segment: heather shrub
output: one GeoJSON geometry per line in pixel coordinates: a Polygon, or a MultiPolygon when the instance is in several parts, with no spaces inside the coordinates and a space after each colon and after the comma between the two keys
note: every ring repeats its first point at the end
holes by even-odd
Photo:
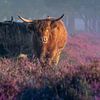
{"type": "Polygon", "coordinates": [[[58,66],[51,66],[41,67],[40,63],[38,62],[37,64],[33,62],[27,57],[16,58],[14,57],[5,58],[1,57],[0,60],[0,100],[49,100],[90,100],[94,99],[95,100],[99,100],[100,96],[100,56],[99,58],[100,52],[100,46],[98,46],[99,42],[97,39],[95,43],[98,45],[91,44],[95,42],[93,41],[88,41],[88,37],[80,35],[81,36],[79,36],[75,35],[77,36],[70,37],[70,39],[66,48],[64,49],[59,62],[58,66]]]}
{"type": "Polygon", "coordinates": [[[7,59],[5,58],[0,60],[0,84],[1,88],[0,93],[0,98],[10,98],[19,100],[23,100],[26,98],[31,98],[28,100],[41,100],[41,98],[43,99],[64,100],[92,100],[94,97],[99,96],[99,92],[100,88],[99,80],[100,74],[98,69],[99,67],[99,62],[95,61],[90,63],[91,64],[75,66],[69,66],[71,65],[66,63],[66,62],[56,67],[51,66],[53,67],[48,66],[43,68],[39,65],[35,65],[34,63],[30,62],[30,60],[26,59],[17,59],[19,60],[7,59]]]}
{"type": "Polygon", "coordinates": [[[44,87],[36,89],[37,88],[25,88],[22,92],[17,95],[17,99],[20,100],[28,100],[26,99],[33,100],[42,100],[40,99],[45,100],[92,100],[92,94],[89,84],[87,84],[87,82],[79,76],[73,76],[71,79],[70,76],[66,76],[65,78],[56,83],[52,83],[51,80],[50,80],[48,84],[50,85],[47,85],[44,87]]]}

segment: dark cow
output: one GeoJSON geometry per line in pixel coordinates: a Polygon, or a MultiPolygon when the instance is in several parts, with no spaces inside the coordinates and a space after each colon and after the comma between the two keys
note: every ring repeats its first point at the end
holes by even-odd
{"type": "MultiPolygon", "coordinates": [[[[27,27],[27,23],[19,22],[14,22],[12,16],[10,21],[8,21],[0,22],[0,51],[1,51],[0,53],[2,53],[3,48],[2,50],[2,48],[3,46],[6,51],[7,52],[13,54],[17,53],[17,54],[21,53],[21,51],[24,53],[29,53],[27,52],[29,51],[24,49],[28,49],[32,47],[31,44],[32,46],[32,40],[31,42],[32,38],[30,37],[32,37],[30,32],[28,31],[27,27]]],[[[32,49],[28,50],[31,51],[31,50],[32,49]]]]}
{"type": "Polygon", "coordinates": [[[33,34],[33,46],[35,54],[36,57],[39,58],[40,61],[43,66],[45,65],[43,64],[55,65],[59,64],[58,63],[61,52],[66,44],[67,38],[67,31],[63,22],[61,19],[64,15],[63,15],[60,17],[55,19],[55,18],[48,17],[45,19],[34,20],[30,20],[23,18],[19,16],[19,18],[23,21],[28,23],[29,25],[28,24],[28,28],[33,34]]]}

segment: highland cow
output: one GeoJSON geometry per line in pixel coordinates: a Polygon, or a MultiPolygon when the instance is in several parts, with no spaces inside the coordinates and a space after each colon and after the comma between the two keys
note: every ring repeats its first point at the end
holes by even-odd
{"type": "Polygon", "coordinates": [[[58,18],[54,18],[48,17],[46,19],[42,19],[34,20],[26,19],[22,17],[19,16],[20,19],[25,22],[28,23],[28,28],[33,35],[33,48],[35,55],[39,60],[43,66],[46,64],[51,65],[49,66],[53,65],[57,65],[59,61],[60,55],[66,44],[67,38],[67,31],[63,22],[61,19],[64,15],[62,15],[62,16],[58,18]]]}

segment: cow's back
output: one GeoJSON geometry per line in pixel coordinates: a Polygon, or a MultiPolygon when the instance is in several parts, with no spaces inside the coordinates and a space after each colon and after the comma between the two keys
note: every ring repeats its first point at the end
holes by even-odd
{"type": "Polygon", "coordinates": [[[67,41],[67,34],[68,36],[67,29],[65,27],[64,23],[60,20],[61,21],[58,21],[53,24],[51,29],[52,29],[51,33],[52,31],[51,35],[52,33],[52,42],[51,43],[58,46],[56,47],[59,49],[64,48],[65,45],[67,41]]]}
{"type": "Polygon", "coordinates": [[[13,52],[15,48],[17,51],[17,48],[23,51],[28,52],[29,48],[30,50],[32,46],[32,38],[31,40],[32,36],[31,37],[32,34],[28,31],[27,26],[27,24],[26,23],[14,22],[0,22],[0,44],[3,44],[4,47],[9,49],[9,51],[10,49],[12,53],[13,52]]]}

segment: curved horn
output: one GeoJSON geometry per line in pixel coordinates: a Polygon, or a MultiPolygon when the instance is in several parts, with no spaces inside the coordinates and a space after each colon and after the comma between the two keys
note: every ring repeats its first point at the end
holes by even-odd
{"type": "Polygon", "coordinates": [[[22,21],[26,22],[30,23],[28,22],[33,22],[33,20],[22,18],[24,17],[18,16],[22,21]]]}
{"type": "Polygon", "coordinates": [[[63,19],[64,13],[62,16],[58,18],[53,20],[53,21],[57,21],[61,19],[62,17],[63,19]]]}

